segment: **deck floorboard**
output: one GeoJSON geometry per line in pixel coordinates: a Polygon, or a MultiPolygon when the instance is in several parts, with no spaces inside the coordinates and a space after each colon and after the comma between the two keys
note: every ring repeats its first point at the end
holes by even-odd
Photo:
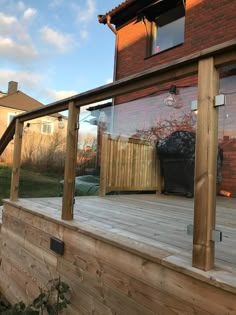
{"type": "MultiPolygon", "coordinates": [[[[165,249],[173,254],[181,252],[182,255],[191,255],[192,245],[192,236],[187,234],[187,225],[193,223],[193,201],[195,200],[176,196],[169,196],[149,194],[139,194],[133,195],[122,195],[106,196],[105,198],[95,197],[75,197],[74,218],[73,225],[78,227],[82,224],[93,227],[105,232],[113,233],[144,244],[150,244],[158,248],[165,249]]],[[[236,265],[236,201],[232,198],[219,197],[217,200],[217,228],[223,232],[223,241],[220,243],[216,243],[216,262],[226,264],[230,266],[236,265]]],[[[19,199],[23,204],[33,209],[38,209],[43,215],[52,215],[59,219],[60,217],[62,198],[56,197],[54,198],[35,198],[19,199]]]]}

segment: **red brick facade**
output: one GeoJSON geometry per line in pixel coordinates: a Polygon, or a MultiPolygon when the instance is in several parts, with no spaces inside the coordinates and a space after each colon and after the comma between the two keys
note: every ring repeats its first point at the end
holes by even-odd
{"type": "Polygon", "coordinates": [[[161,64],[189,55],[193,53],[224,42],[236,38],[236,0],[186,0],[185,38],[184,43],[176,47],[152,56],[146,59],[146,44],[147,46],[145,25],[141,22],[137,23],[131,22],[125,26],[118,30],[117,39],[117,52],[116,79],[120,79],[132,75],[161,64]]]}
{"type": "Polygon", "coordinates": [[[236,139],[233,139],[227,136],[223,138],[223,155],[222,176],[222,182],[220,185],[220,189],[225,191],[230,192],[232,197],[236,197],[236,139]]]}

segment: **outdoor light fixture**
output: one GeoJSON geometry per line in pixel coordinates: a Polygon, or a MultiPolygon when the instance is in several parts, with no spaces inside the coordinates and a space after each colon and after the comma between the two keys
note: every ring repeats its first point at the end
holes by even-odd
{"type": "Polygon", "coordinates": [[[26,133],[29,131],[30,123],[27,123],[23,130],[25,134],[26,133]]]}
{"type": "Polygon", "coordinates": [[[107,121],[107,117],[105,112],[104,111],[100,111],[99,117],[98,120],[99,123],[106,123],[107,121]]]}
{"type": "Polygon", "coordinates": [[[64,123],[63,118],[64,117],[60,116],[58,118],[58,128],[60,129],[64,129],[64,125],[65,127],[64,123]]]}
{"type": "Polygon", "coordinates": [[[169,93],[167,97],[164,100],[164,104],[171,107],[175,105],[176,101],[175,94],[176,96],[176,85],[171,85],[169,89],[169,93]]]}

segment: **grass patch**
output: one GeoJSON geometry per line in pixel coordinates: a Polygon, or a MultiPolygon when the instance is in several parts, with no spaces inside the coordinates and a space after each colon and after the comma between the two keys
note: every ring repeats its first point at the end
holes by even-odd
{"type": "MultiPolygon", "coordinates": [[[[43,173],[35,170],[27,169],[22,168],[20,171],[19,197],[27,198],[38,197],[52,197],[59,196],[62,191],[62,187],[59,180],[62,180],[62,176],[58,174],[52,173],[43,173]]],[[[10,195],[11,170],[11,168],[0,164],[0,206],[2,203],[2,199],[8,199],[10,195]]]]}

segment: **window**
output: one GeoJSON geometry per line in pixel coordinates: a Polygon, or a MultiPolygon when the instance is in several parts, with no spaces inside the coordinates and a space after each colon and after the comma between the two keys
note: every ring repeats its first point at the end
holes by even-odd
{"type": "Polygon", "coordinates": [[[49,135],[53,133],[53,122],[44,120],[42,122],[41,128],[41,132],[42,134],[46,134],[49,135]]]}
{"type": "Polygon", "coordinates": [[[179,5],[179,6],[164,13],[154,20],[153,24],[152,49],[152,54],[156,54],[183,43],[184,42],[185,20],[185,10],[183,5],[179,5]]]}
{"type": "Polygon", "coordinates": [[[9,112],[8,115],[8,120],[7,124],[8,126],[16,115],[16,113],[9,112]]]}

